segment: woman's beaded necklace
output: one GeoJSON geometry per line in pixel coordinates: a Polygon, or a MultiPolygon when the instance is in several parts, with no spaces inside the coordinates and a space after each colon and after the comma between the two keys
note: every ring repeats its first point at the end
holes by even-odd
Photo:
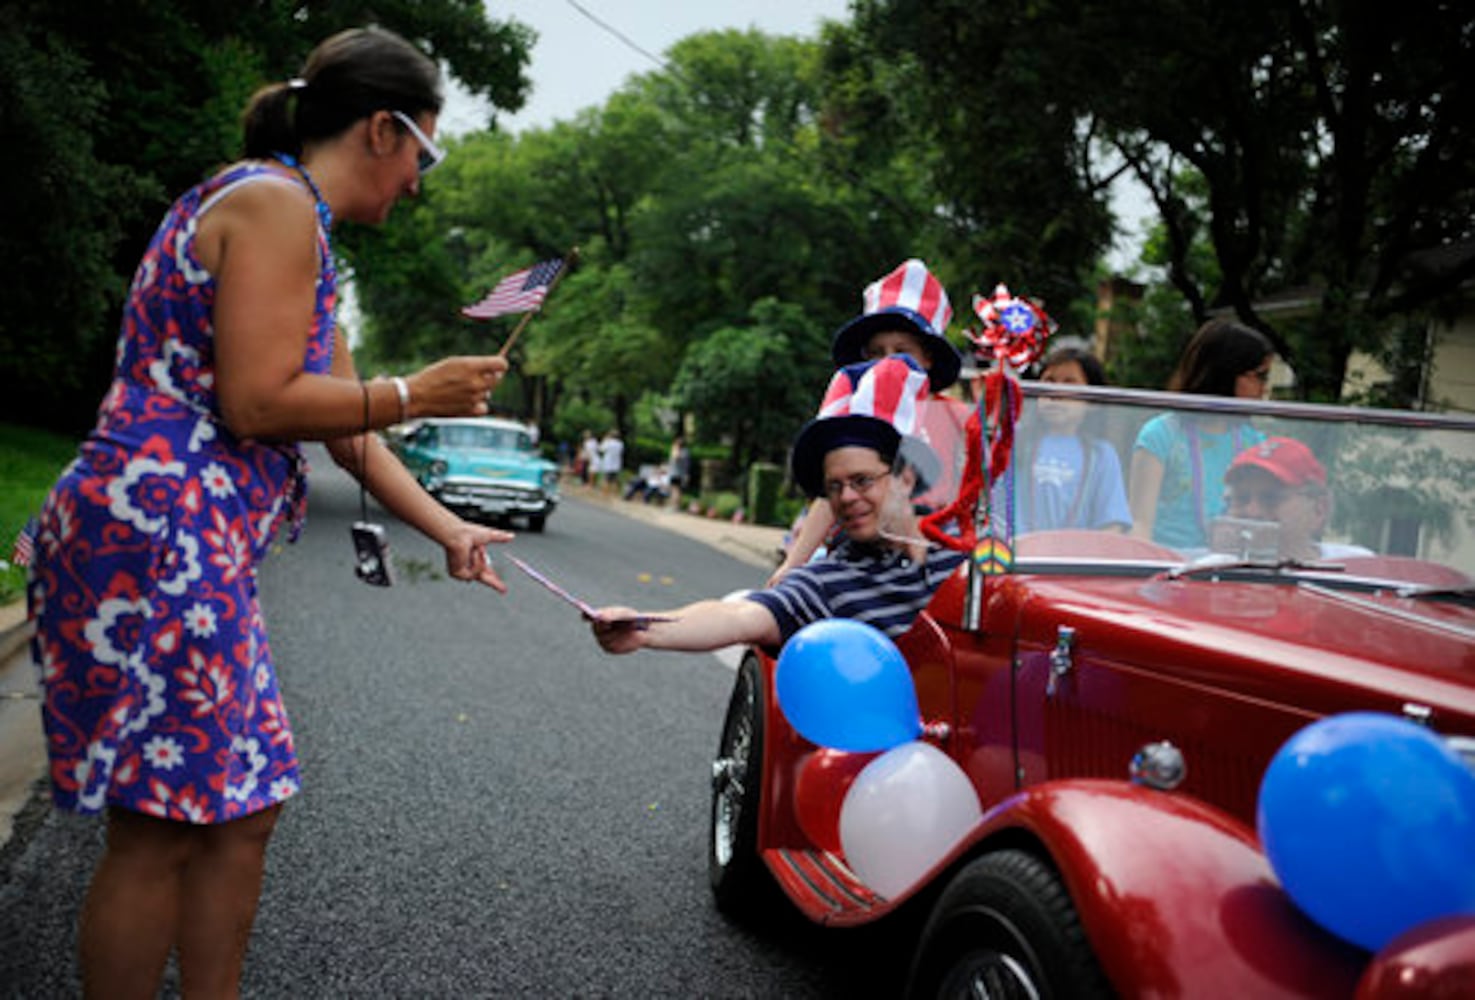
{"type": "Polygon", "coordinates": [[[326,240],[330,240],[332,227],[332,213],[319,188],[304,164],[295,156],[285,153],[274,153],[273,158],[299,174],[308,186],[315,199],[316,212],[326,240]]]}

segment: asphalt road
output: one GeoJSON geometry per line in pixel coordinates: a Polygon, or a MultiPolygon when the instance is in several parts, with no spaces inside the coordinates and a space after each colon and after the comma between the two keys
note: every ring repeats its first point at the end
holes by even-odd
{"type": "MultiPolygon", "coordinates": [[[[243,990],[250,997],[594,996],[812,997],[895,994],[912,930],[901,926],[839,931],[813,927],[782,907],[760,925],[730,923],[713,908],[705,879],[709,768],[732,679],[731,659],[705,654],[642,653],[618,658],[601,653],[575,612],[500,560],[513,591],[506,597],[445,578],[439,551],[400,525],[388,527],[400,581],[391,589],[370,588],[353,579],[348,523],[358,515],[358,494],[322,455],[316,460],[310,523],[300,542],[275,554],[262,570],[262,595],[304,773],[304,792],[287,805],[273,842],[243,990]]],[[[658,608],[761,584],[765,572],[694,541],[571,499],[550,519],[546,534],[521,533],[510,549],[591,602],[658,608]]],[[[74,920],[102,839],[100,822],[56,815],[38,799],[0,858],[0,997],[75,997],[74,920]]]]}

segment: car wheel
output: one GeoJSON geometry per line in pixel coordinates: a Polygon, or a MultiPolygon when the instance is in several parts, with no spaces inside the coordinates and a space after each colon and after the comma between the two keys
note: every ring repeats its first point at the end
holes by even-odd
{"type": "Polygon", "coordinates": [[[544,531],[546,523],[546,515],[542,514],[529,515],[527,519],[528,530],[535,533],[540,533],[544,531]]]}
{"type": "Polygon", "coordinates": [[[1074,906],[1058,875],[1045,861],[1025,851],[1010,849],[988,854],[968,864],[949,883],[927,921],[911,971],[908,995],[915,998],[1016,998],[1032,1000],[1108,997],[1112,994],[1087,941],[1074,906]]]}
{"type": "Polygon", "coordinates": [[[709,842],[709,881],[719,911],[734,915],[750,914],[771,890],[771,878],[758,853],[758,813],[760,808],[764,729],[763,673],[755,656],[745,656],[735,680],[712,773],[711,824],[709,842]]]}

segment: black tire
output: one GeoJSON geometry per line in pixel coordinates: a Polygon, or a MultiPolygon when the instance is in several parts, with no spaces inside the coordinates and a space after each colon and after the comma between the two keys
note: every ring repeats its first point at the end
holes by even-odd
{"type": "Polygon", "coordinates": [[[1074,1000],[1081,998],[1105,998],[1113,995],[1088,943],[1073,904],[1058,875],[1049,864],[1027,851],[1009,849],[987,854],[969,863],[949,882],[928,919],[910,973],[907,995],[915,1000],[972,997],[1074,1000]]]}
{"type": "Polygon", "coordinates": [[[535,533],[540,533],[544,531],[546,523],[546,514],[537,514],[527,516],[528,531],[535,533]]]}
{"type": "Polygon", "coordinates": [[[760,807],[764,732],[764,674],[755,656],[748,654],[738,669],[713,767],[708,864],[710,885],[718,910],[733,916],[749,916],[770,898],[773,888],[772,878],[758,854],[758,824],[760,807]]]}

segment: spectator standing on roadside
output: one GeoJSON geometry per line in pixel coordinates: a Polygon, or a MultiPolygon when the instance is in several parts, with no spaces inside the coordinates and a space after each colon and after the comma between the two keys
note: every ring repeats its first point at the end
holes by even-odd
{"type": "MultiPolygon", "coordinates": [[[[1223,511],[1224,475],[1233,457],[1265,437],[1240,416],[1171,412],[1152,418],[1139,430],[1130,464],[1129,495],[1133,521],[1132,534],[1184,552],[1204,551],[1208,544],[1208,523],[1223,511]]],[[[1175,392],[1255,399],[1263,398],[1267,390],[1274,350],[1263,334],[1233,321],[1217,319],[1204,324],[1191,339],[1167,388],[1175,392]]]]}
{"type": "MultiPolygon", "coordinates": [[[[961,356],[944,335],[953,313],[945,289],[921,261],[913,257],[863,290],[863,312],[843,325],[833,337],[832,355],[836,368],[902,354],[914,359],[928,374],[930,387],[929,401],[940,405],[928,406],[928,426],[920,428],[945,469],[949,467],[960,428],[951,428],[940,418],[952,411],[935,396],[956,381],[962,365],[961,356]]],[[[772,587],[792,569],[809,562],[835,528],[831,505],[818,498],[802,513],[782,561],[766,582],[772,587]]]]}
{"type": "Polygon", "coordinates": [[[124,307],[112,381],[92,431],[45,501],[28,592],[35,662],[43,665],[51,792],[59,810],[107,814],[107,840],[83,906],[78,937],[85,995],[154,996],[173,950],[184,996],[236,996],[263,875],[266,848],[283,802],[299,790],[299,770],[256,593],[256,569],[284,522],[296,533],[306,512],[307,469],[297,441],[317,440],[390,511],[444,548],[450,576],[505,590],[483,549],[511,535],[464,521],[430,498],[373,432],[414,417],[482,415],[507,363],[498,357],[452,357],[404,377],[360,382],[343,333],[335,326],[336,272],[330,241],[333,220],[378,224],[443,155],[431,139],[442,100],[437,65],[412,45],[385,30],[365,29],[334,34],[311,52],[300,78],[267,86],[253,96],[245,114],[245,159],[225,167],[174,201],[142,258],[124,307]]]}
{"type": "Polygon", "coordinates": [[[690,480],[692,458],[690,449],[682,435],[677,435],[673,441],[669,452],[667,468],[669,483],[670,506],[678,512],[681,508],[682,495],[690,480]]]}
{"type": "Polygon", "coordinates": [[[601,472],[599,443],[590,430],[585,430],[583,436],[580,447],[579,456],[580,465],[579,474],[581,481],[588,486],[597,486],[601,472]]]}
{"type": "Polygon", "coordinates": [[[617,428],[611,428],[598,445],[599,464],[603,491],[612,496],[618,496],[619,478],[623,465],[624,443],[619,434],[617,428]]]}

